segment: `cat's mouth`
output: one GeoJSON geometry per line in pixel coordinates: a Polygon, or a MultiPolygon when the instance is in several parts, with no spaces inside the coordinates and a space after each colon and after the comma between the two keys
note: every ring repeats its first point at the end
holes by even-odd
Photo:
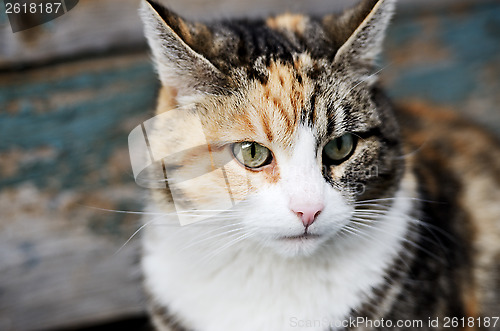
{"type": "Polygon", "coordinates": [[[311,234],[305,233],[300,235],[294,236],[286,236],[279,238],[282,240],[291,241],[295,241],[312,240],[317,239],[321,237],[321,235],[315,234],[311,234]]]}

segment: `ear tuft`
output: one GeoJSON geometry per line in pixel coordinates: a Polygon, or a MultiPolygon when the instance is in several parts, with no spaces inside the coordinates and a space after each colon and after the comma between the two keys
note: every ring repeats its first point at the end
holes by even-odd
{"type": "Polygon", "coordinates": [[[164,86],[175,89],[179,95],[187,95],[199,93],[210,94],[223,94],[228,86],[228,78],[219,70],[204,56],[193,49],[190,45],[195,31],[190,23],[184,20],[166,8],[152,1],[143,0],[140,10],[140,14],[144,24],[145,34],[152,51],[161,82],[164,86]]]}

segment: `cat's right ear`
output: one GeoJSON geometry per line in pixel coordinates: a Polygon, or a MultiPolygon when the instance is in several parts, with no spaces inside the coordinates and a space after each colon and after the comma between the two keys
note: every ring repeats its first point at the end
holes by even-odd
{"type": "Polygon", "coordinates": [[[189,44],[193,31],[190,24],[166,8],[152,1],[143,0],[141,5],[140,12],[144,24],[145,34],[152,51],[162,85],[175,90],[176,95],[209,94],[223,94],[228,84],[228,78],[205,57],[193,49],[189,44]]]}

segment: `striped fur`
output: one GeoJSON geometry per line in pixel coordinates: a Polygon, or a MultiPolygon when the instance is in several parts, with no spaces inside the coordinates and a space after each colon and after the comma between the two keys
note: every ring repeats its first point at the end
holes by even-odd
{"type": "MultiPolygon", "coordinates": [[[[334,323],[358,317],[424,321],[423,330],[432,330],[427,321],[436,317],[493,317],[499,304],[500,210],[500,144],[493,137],[449,114],[420,105],[394,107],[377,84],[374,63],[394,9],[394,0],[364,0],[356,7],[341,14],[322,17],[286,14],[259,20],[232,20],[206,24],[189,22],[152,1],[142,3],[141,13],[162,84],[157,113],[171,115],[157,118],[149,138],[151,147],[163,155],[175,155],[165,160],[170,186],[165,190],[151,190],[149,210],[161,214],[145,229],[143,263],[146,290],[151,294],[152,318],[158,330],[226,331],[341,330],[334,323]],[[231,143],[253,141],[272,151],[273,161],[258,170],[243,167],[231,156],[231,143]],[[357,136],[357,144],[351,156],[339,165],[326,162],[323,150],[327,143],[347,133],[357,136]],[[291,207],[295,202],[325,206],[313,224],[305,228],[291,207]],[[180,228],[176,212],[195,219],[213,210],[221,210],[212,219],[180,228]],[[232,207],[228,209],[221,201],[230,186],[232,207]],[[308,237],[294,238],[306,233],[308,237]]],[[[361,325],[346,329],[369,330],[361,325]]]]}

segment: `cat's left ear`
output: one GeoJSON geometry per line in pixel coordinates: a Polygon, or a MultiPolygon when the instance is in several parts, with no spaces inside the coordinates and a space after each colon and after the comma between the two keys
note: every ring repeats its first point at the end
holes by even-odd
{"type": "Polygon", "coordinates": [[[323,21],[326,32],[335,32],[335,37],[334,41],[340,46],[335,56],[335,63],[351,64],[357,67],[361,66],[371,68],[375,65],[376,58],[382,52],[382,46],[386,31],[394,12],[396,0],[363,0],[358,6],[346,11],[342,16],[326,16],[323,21]]]}
{"type": "Polygon", "coordinates": [[[174,90],[176,95],[191,95],[200,93],[207,94],[221,94],[228,85],[228,78],[196,48],[200,42],[198,34],[202,32],[208,32],[205,26],[200,24],[194,26],[166,8],[152,0],[143,0],[140,12],[144,25],[145,33],[152,51],[160,79],[164,86],[174,90]]]}

